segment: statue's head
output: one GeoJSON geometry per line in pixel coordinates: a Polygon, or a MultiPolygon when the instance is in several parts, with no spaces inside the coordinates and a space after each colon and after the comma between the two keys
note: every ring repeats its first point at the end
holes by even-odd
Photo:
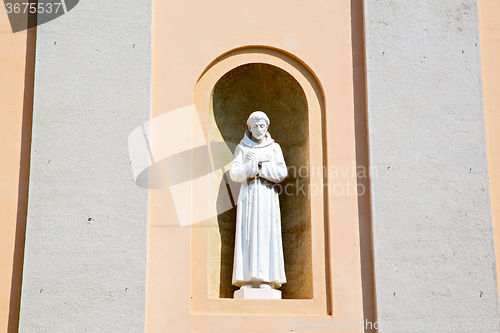
{"type": "Polygon", "coordinates": [[[249,117],[247,121],[248,128],[254,138],[260,141],[264,138],[268,131],[268,128],[270,123],[269,119],[265,113],[261,111],[254,111],[249,117]]]}

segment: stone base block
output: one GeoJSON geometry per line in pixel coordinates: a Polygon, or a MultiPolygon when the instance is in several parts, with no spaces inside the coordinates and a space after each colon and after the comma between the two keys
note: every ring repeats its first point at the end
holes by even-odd
{"type": "Polygon", "coordinates": [[[271,289],[249,288],[244,288],[246,289],[241,289],[234,292],[234,299],[282,299],[282,292],[279,290],[271,289]]]}

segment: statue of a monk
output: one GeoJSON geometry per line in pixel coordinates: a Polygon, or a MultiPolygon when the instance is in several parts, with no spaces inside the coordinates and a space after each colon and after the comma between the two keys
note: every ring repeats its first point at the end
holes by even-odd
{"type": "Polygon", "coordinates": [[[254,111],[247,120],[248,129],[236,149],[230,172],[230,177],[233,181],[242,183],[237,206],[234,259],[232,284],[241,288],[272,288],[276,289],[286,282],[281,231],[281,221],[279,200],[276,185],[287,177],[287,169],[281,148],[271,137],[268,131],[270,123],[269,119],[265,113],[260,111],[254,111]]]}

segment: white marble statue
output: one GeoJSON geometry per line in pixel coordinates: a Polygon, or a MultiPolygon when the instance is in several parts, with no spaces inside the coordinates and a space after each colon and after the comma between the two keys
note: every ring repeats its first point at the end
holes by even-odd
{"type": "Polygon", "coordinates": [[[233,181],[242,183],[237,206],[237,212],[234,259],[232,284],[241,288],[240,290],[247,288],[276,289],[286,282],[281,231],[281,221],[278,191],[274,185],[284,180],[287,176],[287,169],[281,148],[271,137],[268,131],[270,121],[264,112],[254,111],[247,120],[248,129],[236,149],[230,172],[230,176],[233,181]]]}

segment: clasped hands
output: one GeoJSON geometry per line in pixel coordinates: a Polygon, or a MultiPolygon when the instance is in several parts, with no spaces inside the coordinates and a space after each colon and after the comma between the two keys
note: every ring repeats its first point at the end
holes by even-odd
{"type": "Polygon", "coordinates": [[[246,155],[250,162],[258,162],[255,164],[252,163],[253,165],[252,170],[248,176],[250,177],[248,178],[252,178],[259,175],[260,170],[259,172],[261,165],[262,167],[262,163],[269,162],[270,162],[272,157],[271,154],[256,154],[255,152],[251,151],[246,155]]]}
{"type": "Polygon", "coordinates": [[[254,152],[251,151],[247,153],[247,157],[251,160],[256,160],[259,165],[260,165],[265,162],[270,162],[272,158],[271,154],[265,153],[267,154],[257,154],[254,152]]]}

